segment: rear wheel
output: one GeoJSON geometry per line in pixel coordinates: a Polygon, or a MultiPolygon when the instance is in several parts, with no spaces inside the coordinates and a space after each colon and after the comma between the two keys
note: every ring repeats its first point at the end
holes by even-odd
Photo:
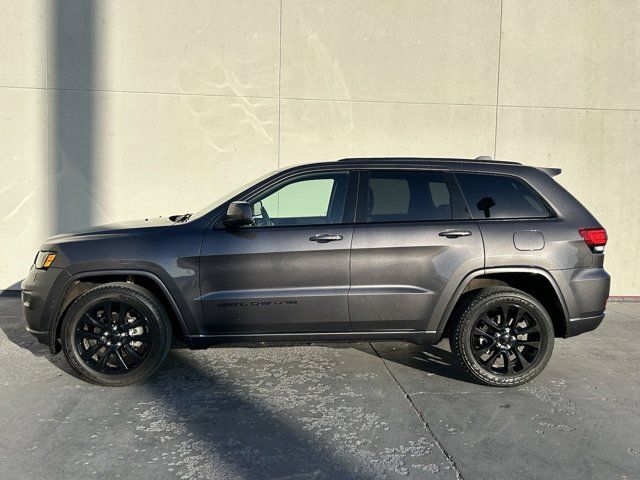
{"type": "Polygon", "coordinates": [[[121,386],[143,381],[157,369],[168,353],[171,342],[171,332],[170,323],[164,308],[151,292],[134,284],[115,282],[98,286],[84,293],[74,301],[65,317],[62,328],[62,340],[64,354],[71,365],[80,375],[94,383],[107,386],[121,386]]]}
{"type": "Polygon", "coordinates": [[[495,386],[513,386],[525,383],[537,376],[544,368],[550,359],[554,343],[554,333],[552,321],[543,306],[533,297],[517,289],[502,287],[494,287],[471,292],[454,313],[454,324],[449,338],[452,351],[456,359],[475,380],[486,385],[495,386]]]}

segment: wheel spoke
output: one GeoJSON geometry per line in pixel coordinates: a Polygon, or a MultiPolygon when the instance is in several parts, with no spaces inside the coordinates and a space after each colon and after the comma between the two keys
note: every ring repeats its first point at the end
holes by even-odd
{"type": "Polygon", "coordinates": [[[104,324],[106,323],[101,322],[95,318],[87,312],[85,312],[84,316],[85,318],[86,323],[87,322],[93,326],[102,330],[105,330],[108,326],[104,324]]]}
{"type": "Polygon", "coordinates": [[[524,313],[525,313],[524,309],[517,306],[516,307],[516,314],[513,326],[516,327],[521,320],[524,313]]]}
{"type": "Polygon", "coordinates": [[[115,353],[118,360],[118,361],[125,371],[129,368],[123,358],[119,350],[116,350],[115,353]]]}
{"type": "Polygon", "coordinates": [[[105,370],[107,363],[113,352],[112,348],[108,348],[106,352],[101,356],[96,366],[96,369],[101,372],[105,370]]]}
{"type": "Polygon", "coordinates": [[[106,318],[107,323],[112,321],[111,320],[112,308],[112,304],[109,300],[109,302],[107,302],[103,305],[104,309],[104,314],[106,318]]]}
{"type": "Polygon", "coordinates": [[[481,336],[487,338],[491,338],[489,339],[493,340],[493,336],[490,334],[482,330],[477,327],[474,327],[472,331],[472,334],[477,336],[481,336]]]}
{"type": "Polygon", "coordinates": [[[520,345],[529,346],[536,349],[540,349],[540,341],[518,340],[520,341],[517,341],[517,345],[520,345]]]}
{"type": "Polygon", "coordinates": [[[102,336],[99,334],[92,332],[80,329],[76,329],[76,335],[87,339],[92,339],[100,341],[102,340],[102,336]]]}
{"type": "Polygon", "coordinates": [[[131,346],[127,344],[127,345],[123,346],[128,355],[132,357],[134,359],[135,363],[137,363],[143,360],[143,357],[131,346]]]}
{"type": "Polygon", "coordinates": [[[479,320],[491,328],[495,331],[500,331],[501,327],[495,323],[495,321],[488,317],[489,316],[485,313],[479,320]]]}
{"type": "Polygon", "coordinates": [[[500,354],[501,352],[500,350],[496,350],[487,360],[483,362],[483,366],[486,368],[491,368],[500,354]]]}
{"type": "Polygon", "coordinates": [[[526,334],[535,333],[539,333],[540,331],[540,327],[536,324],[534,324],[521,329],[518,329],[517,333],[522,335],[526,334]]]}
{"type": "Polygon", "coordinates": [[[495,345],[495,341],[491,341],[493,342],[488,345],[484,345],[479,347],[475,350],[475,353],[479,356],[484,354],[490,351],[495,345]]]}
{"type": "Polygon", "coordinates": [[[510,360],[510,356],[509,351],[506,350],[502,352],[502,353],[507,374],[512,374],[513,372],[513,366],[510,360]]]}
{"type": "Polygon", "coordinates": [[[502,317],[502,322],[503,326],[509,326],[508,319],[509,304],[503,304],[501,305],[502,317]]]}
{"type": "Polygon", "coordinates": [[[144,317],[137,317],[132,323],[126,324],[125,325],[127,329],[131,329],[136,328],[143,325],[145,322],[145,321],[144,317]]]}
{"type": "Polygon", "coordinates": [[[132,341],[138,341],[144,343],[149,343],[150,341],[150,337],[149,335],[145,333],[146,334],[135,335],[131,335],[130,337],[132,341]]]}
{"type": "Polygon", "coordinates": [[[513,349],[515,355],[523,369],[527,368],[530,364],[524,357],[520,351],[516,348],[513,349]]]}
{"type": "Polygon", "coordinates": [[[96,343],[90,348],[81,354],[82,359],[86,362],[92,358],[102,347],[103,345],[99,343],[96,343]]]}

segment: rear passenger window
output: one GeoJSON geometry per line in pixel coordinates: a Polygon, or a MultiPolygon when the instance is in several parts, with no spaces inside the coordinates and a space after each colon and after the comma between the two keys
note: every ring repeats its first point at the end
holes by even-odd
{"type": "Polygon", "coordinates": [[[474,218],[493,218],[497,219],[514,218],[546,218],[550,216],[550,212],[537,194],[521,180],[508,176],[465,173],[455,173],[468,205],[474,218]]]}
{"type": "Polygon", "coordinates": [[[398,222],[444,220],[451,220],[451,196],[443,173],[434,172],[417,172],[371,171],[369,177],[369,182],[366,221],[370,223],[377,222],[398,222]]]}

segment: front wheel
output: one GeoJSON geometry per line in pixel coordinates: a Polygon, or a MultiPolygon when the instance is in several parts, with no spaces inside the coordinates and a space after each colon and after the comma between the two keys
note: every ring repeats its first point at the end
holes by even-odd
{"type": "Polygon", "coordinates": [[[140,382],[150,376],[160,365],[169,351],[172,337],[170,323],[164,308],[151,292],[137,285],[121,282],[114,282],[98,286],[84,293],[74,301],[65,317],[62,327],[62,341],[64,354],[72,367],[82,376],[93,383],[108,386],[122,386],[140,382]]]}
{"type": "Polygon", "coordinates": [[[519,290],[505,287],[493,287],[471,292],[454,313],[454,322],[449,339],[452,352],[460,365],[478,382],[491,386],[516,386],[530,381],[542,371],[550,359],[554,343],[554,333],[552,321],[543,306],[533,297],[519,290]]]}

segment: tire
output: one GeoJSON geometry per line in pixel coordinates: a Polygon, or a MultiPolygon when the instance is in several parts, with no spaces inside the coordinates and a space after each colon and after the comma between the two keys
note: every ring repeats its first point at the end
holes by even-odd
{"type": "Polygon", "coordinates": [[[475,381],[488,386],[515,386],[523,384],[534,378],[545,368],[552,354],[554,343],[554,331],[553,324],[545,308],[533,297],[517,289],[505,287],[490,287],[471,292],[464,297],[454,312],[453,323],[449,337],[452,352],[457,362],[475,381]]]}
{"type": "Polygon", "coordinates": [[[90,382],[105,386],[123,386],[142,382],[155,372],[165,358],[170,348],[172,339],[171,324],[164,308],[158,300],[150,291],[135,284],[120,282],[114,282],[97,286],[80,295],[72,304],[64,318],[61,334],[64,354],[70,364],[79,375],[90,382]]]}

